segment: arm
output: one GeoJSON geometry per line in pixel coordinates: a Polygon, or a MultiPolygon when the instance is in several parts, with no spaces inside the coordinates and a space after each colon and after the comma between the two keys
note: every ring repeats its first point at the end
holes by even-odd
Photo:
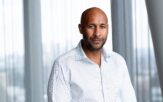
{"type": "Polygon", "coordinates": [[[67,72],[65,72],[63,68],[58,64],[60,63],[55,62],[51,72],[48,84],[48,88],[47,92],[48,98],[48,102],[70,102],[71,99],[70,94],[70,88],[68,80],[68,76],[67,72]]]}
{"type": "Polygon", "coordinates": [[[122,102],[137,102],[136,99],[135,92],[133,87],[131,83],[128,71],[127,66],[124,60],[124,62],[123,66],[124,64],[123,69],[124,67],[123,76],[123,82],[121,92],[121,98],[122,102]]]}

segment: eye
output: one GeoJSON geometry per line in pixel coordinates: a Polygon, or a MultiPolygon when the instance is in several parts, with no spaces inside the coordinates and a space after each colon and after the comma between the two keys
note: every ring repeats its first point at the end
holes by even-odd
{"type": "Polygon", "coordinates": [[[108,26],[105,25],[100,25],[100,28],[104,29],[108,26]]]}
{"type": "Polygon", "coordinates": [[[95,25],[88,25],[87,27],[91,29],[94,29],[95,27],[95,25]]]}

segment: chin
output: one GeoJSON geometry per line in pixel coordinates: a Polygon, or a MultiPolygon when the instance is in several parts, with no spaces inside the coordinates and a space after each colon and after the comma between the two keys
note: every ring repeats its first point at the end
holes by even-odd
{"type": "Polygon", "coordinates": [[[93,47],[93,45],[90,49],[93,51],[100,51],[102,48],[102,46],[98,47],[93,47]]]}

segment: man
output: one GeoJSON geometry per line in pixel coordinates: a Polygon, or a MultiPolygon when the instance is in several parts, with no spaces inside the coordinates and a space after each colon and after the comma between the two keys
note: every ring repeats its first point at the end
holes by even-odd
{"type": "Polygon", "coordinates": [[[83,37],[78,46],[65,54],[56,59],[53,66],[48,85],[48,101],[51,102],[136,102],[136,99],[133,87],[132,87],[129,76],[125,61],[120,55],[114,52],[109,52],[103,48],[103,46],[107,40],[108,30],[108,20],[106,14],[101,9],[96,7],[93,7],[88,9],[83,12],[81,18],[81,22],[79,25],[79,30],[83,37]]]}

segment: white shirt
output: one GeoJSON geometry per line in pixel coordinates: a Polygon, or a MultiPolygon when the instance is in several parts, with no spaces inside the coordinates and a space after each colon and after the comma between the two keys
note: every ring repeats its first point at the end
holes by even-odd
{"type": "Polygon", "coordinates": [[[136,102],[136,100],[135,93],[130,80],[129,75],[125,61],[120,55],[114,52],[107,53],[106,50],[103,49],[102,57],[101,62],[101,66],[98,65],[89,59],[85,54],[81,46],[81,43],[79,43],[78,46],[65,54],[59,57],[54,63],[49,80],[48,87],[48,102],[136,102]]]}

